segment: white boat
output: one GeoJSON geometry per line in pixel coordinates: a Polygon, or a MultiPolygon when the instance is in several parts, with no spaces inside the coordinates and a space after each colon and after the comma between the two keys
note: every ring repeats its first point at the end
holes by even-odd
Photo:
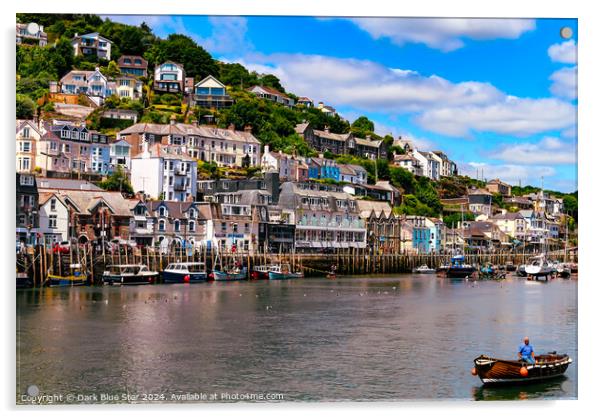
{"type": "Polygon", "coordinates": [[[143,285],[156,283],[159,276],[159,273],[155,271],[150,271],[146,265],[140,264],[128,264],[126,265],[111,265],[107,266],[107,270],[103,273],[103,283],[110,285],[143,285]]]}
{"type": "Polygon", "coordinates": [[[436,269],[429,268],[428,265],[422,265],[418,267],[413,269],[412,271],[413,273],[428,274],[432,274],[436,273],[436,269]]]}
{"type": "Polygon", "coordinates": [[[183,262],[181,263],[175,263],[169,264],[163,272],[163,279],[164,283],[174,283],[201,282],[207,280],[207,273],[205,267],[205,263],[201,262],[183,262]]]}
{"type": "Polygon", "coordinates": [[[525,271],[527,275],[534,277],[535,279],[544,278],[546,281],[550,275],[551,276],[554,271],[554,268],[551,262],[546,259],[545,254],[541,254],[541,255],[531,258],[528,263],[525,267],[525,271]]]}

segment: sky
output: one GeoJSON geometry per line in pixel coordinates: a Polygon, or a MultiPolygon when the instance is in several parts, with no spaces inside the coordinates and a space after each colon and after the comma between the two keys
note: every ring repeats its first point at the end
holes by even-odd
{"type": "Polygon", "coordinates": [[[475,19],[441,18],[341,18],[266,16],[122,16],[109,16],[113,20],[130,24],[147,23],[158,36],[165,37],[171,33],[187,34],[219,60],[241,63],[249,69],[278,76],[286,90],[335,107],[340,115],[352,122],[363,114],[375,122],[377,134],[411,139],[419,150],[442,150],[457,163],[462,174],[488,179],[499,178],[512,184],[541,186],[543,180],[545,188],[569,193],[577,189],[577,19],[475,19]],[[560,35],[563,28],[571,28],[569,37],[560,35]]]}

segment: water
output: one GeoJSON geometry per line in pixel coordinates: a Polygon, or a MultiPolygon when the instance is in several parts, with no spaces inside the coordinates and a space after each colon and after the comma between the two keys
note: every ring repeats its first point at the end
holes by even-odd
{"type": "MultiPolygon", "coordinates": [[[[223,394],[280,393],[285,401],[458,399],[471,400],[542,399],[568,399],[577,398],[577,281],[556,279],[544,284],[514,278],[503,281],[455,282],[429,275],[397,275],[366,278],[350,277],[333,280],[308,278],[300,280],[117,287],[80,287],[17,291],[17,401],[31,384],[38,386],[40,394],[135,395],[157,394],[159,400],[168,401],[175,394],[223,394]],[[498,389],[482,388],[480,380],[470,374],[473,359],[482,353],[513,360],[523,337],[529,335],[536,354],[553,350],[570,354],[573,361],[564,378],[543,384],[498,389]]],[[[149,401],[144,395],[133,401],[149,401]]]]}

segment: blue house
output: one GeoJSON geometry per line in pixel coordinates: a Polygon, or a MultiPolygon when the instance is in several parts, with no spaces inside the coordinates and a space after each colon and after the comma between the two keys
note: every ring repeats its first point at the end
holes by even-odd
{"type": "Polygon", "coordinates": [[[429,243],[428,252],[439,252],[441,249],[441,244],[442,230],[443,222],[436,218],[426,218],[425,221],[426,225],[429,229],[429,243]]]}
{"type": "Polygon", "coordinates": [[[412,248],[419,252],[426,253],[430,251],[430,245],[431,229],[426,224],[426,217],[418,216],[407,216],[406,219],[412,226],[412,248]]]}
{"type": "Polygon", "coordinates": [[[335,161],[329,159],[321,158],[308,158],[306,162],[308,166],[308,175],[309,179],[331,179],[336,181],[340,181],[340,169],[335,161]]]}

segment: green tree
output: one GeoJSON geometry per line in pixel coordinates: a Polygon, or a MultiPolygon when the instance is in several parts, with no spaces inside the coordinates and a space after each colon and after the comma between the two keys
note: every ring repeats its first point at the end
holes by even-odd
{"type": "Polygon", "coordinates": [[[362,137],[364,137],[374,132],[375,127],[373,122],[365,116],[361,116],[355,120],[351,125],[351,132],[355,135],[362,137]]]}
{"type": "Polygon", "coordinates": [[[21,94],[16,94],[16,119],[31,119],[34,117],[36,110],[36,105],[32,99],[25,95],[21,94]]]}
{"type": "Polygon", "coordinates": [[[265,74],[267,75],[262,75],[259,81],[259,83],[263,86],[265,86],[270,87],[279,91],[285,94],[285,90],[282,86],[279,79],[275,76],[271,74],[265,74]]]}
{"type": "Polygon", "coordinates": [[[170,34],[166,40],[161,40],[154,44],[144,55],[147,60],[156,65],[158,65],[166,61],[172,61],[183,65],[187,76],[199,80],[209,75],[215,75],[219,74],[219,69],[216,62],[207,51],[200,46],[188,36],[179,34],[170,34]]]}
{"type": "Polygon", "coordinates": [[[117,166],[115,171],[110,175],[103,181],[98,184],[103,189],[109,191],[118,191],[131,194],[134,193],[133,188],[126,174],[120,166],[117,166]]]}
{"type": "Polygon", "coordinates": [[[390,176],[392,184],[397,187],[402,188],[404,192],[410,194],[414,193],[416,182],[414,175],[406,169],[399,167],[392,167],[390,170],[390,176]]]}

